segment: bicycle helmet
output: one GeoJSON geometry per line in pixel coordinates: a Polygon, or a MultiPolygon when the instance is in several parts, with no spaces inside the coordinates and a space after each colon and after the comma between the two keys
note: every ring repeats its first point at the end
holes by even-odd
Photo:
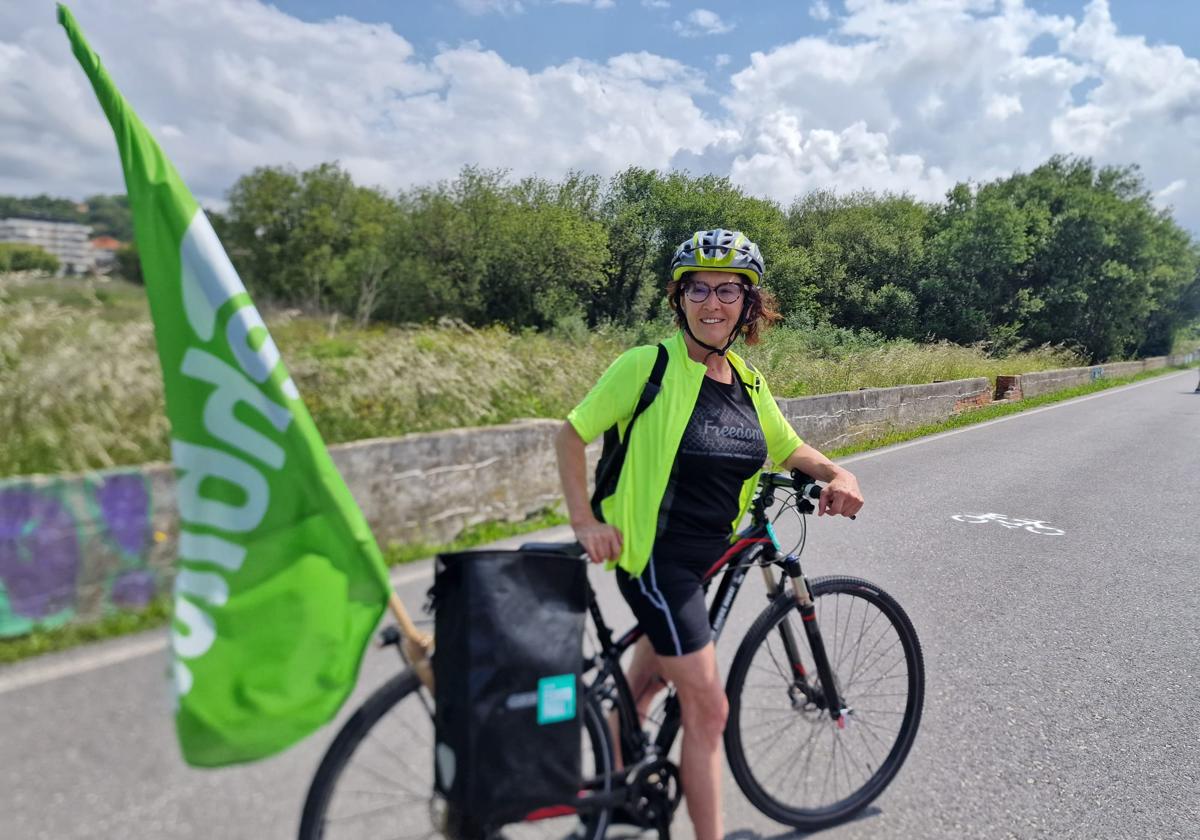
{"type": "Polygon", "coordinates": [[[688,272],[711,270],[741,274],[749,279],[752,285],[760,285],[764,272],[764,262],[758,246],[742,233],[718,228],[710,230],[696,231],[691,238],[680,244],[676,250],[671,263],[671,280],[678,281],[688,272]]]}

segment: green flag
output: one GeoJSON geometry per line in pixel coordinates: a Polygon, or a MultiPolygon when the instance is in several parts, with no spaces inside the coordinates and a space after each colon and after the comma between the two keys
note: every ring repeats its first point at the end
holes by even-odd
{"type": "Polygon", "coordinates": [[[126,182],[164,380],[181,525],[172,636],[177,731],[185,761],[202,767],[254,760],[286,748],[329,720],[352,690],[366,644],[385,607],[390,588],[385,564],[366,522],[337,471],[264,324],[207,219],[160,147],[121,95],[84,38],[68,8],[58,6],[59,19],[115,133],[126,182]]]}

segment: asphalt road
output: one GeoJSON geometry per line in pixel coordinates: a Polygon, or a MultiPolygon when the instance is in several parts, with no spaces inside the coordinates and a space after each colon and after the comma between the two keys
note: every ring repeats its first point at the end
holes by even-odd
{"type": "MultiPolygon", "coordinates": [[[[812,519],[804,562],[809,576],[838,572],[867,577],[891,591],[907,609],[923,641],[928,683],[923,725],[908,762],[888,790],[856,821],[819,834],[831,838],[1192,838],[1200,836],[1200,478],[1200,400],[1193,370],[850,459],[868,500],[859,521],[812,519]],[[965,513],[1036,519],[1064,532],[1061,537],[951,519],[965,513]]],[[[0,668],[0,838],[279,838],[294,837],[307,784],[337,726],[359,700],[396,670],[392,652],[369,652],[357,692],[338,722],[281,756],[245,767],[206,772],[185,768],[174,744],[162,633],[151,633],[0,668]]],[[[729,836],[741,840],[796,836],[754,811],[728,777],[723,799],[729,836]]],[[[727,666],[738,637],[761,607],[761,582],[752,577],[735,608],[721,651],[727,666]]],[[[397,586],[408,605],[419,605],[429,581],[428,565],[404,570],[397,586]]],[[[691,837],[687,818],[681,814],[675,836],[691,837]]],[[[595,576],[611,603],[609,580],[595,576]]]]}

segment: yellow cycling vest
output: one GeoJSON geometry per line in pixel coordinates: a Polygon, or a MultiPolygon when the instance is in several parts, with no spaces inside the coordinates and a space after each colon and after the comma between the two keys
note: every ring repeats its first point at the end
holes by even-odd
{"type": "MultiPolygon", "coordinates": [[[[622,531],[623,553],[608,567],[619,566],[632,576],[639,576],[648,562],[658,530],[660,508],[681,439],[692,414],[707,366],[690,359],[682,330],[666,342],[668,361],[659,395],[641,415],[634,426],[615,493],[600,502],[605,521],[622,531]]],[[[638,346],[619,356],[567,418],[584,442],[589,444],[615,423],[623,440],[626,428],[658,353],[656,346],[638,346]]],[[[737,376],[746,384],[764,434],[770,461],[779,466],[803,443],[781,412],[761,375],[732,351],[726,355],[737,376]]],[[[730,526],[731,535],[750,506],[758,479],[758,472],[743,483],[739,513],[730,526]]]]}

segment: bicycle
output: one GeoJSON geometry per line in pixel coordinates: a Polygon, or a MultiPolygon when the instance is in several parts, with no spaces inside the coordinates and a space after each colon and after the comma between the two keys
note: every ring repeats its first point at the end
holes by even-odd
{"type": "MultiPolygon", "coordinates": [[[[805,579],[800,564],[808,515],[821,488],[804,474],[763,473],[751,511],[751,522],[706,575],[706,586],[723,570],[709,613],[715,639],[719,639],[734,601],[752,567],[762,568],[770,603],[749,628],[737,651],[725,684],[730,708],[724,739],[725,751],[737,785],[759,811],[782,824],[808,832],[847,821],[881,794],[903,765],[919,728],[924,696],[924,665],[919,640],[907,614],[893,597],[869,581],[843,575],[805,579]],[[802,535],[794,551],[784,554],[773,525],[789,508],[798,512],[802,535]],[[774,519],[767,516],[780,489],[788,496],[774,519]],[[798,753],[775,754],[780,746],[798,746],[798,753]]],[[[577,798],[529,813],[523,822],[503,827],[505,838],[569,836],[585,840],[602,839],[619,809],[624,821],[655,830],[665,839],[681,796],[678,769],[667,757],[680,728],[679,704],[672,690],[653,719],[658,732],[643,727],[619,659],[642,635],[636,626],[615,640],[589,584],[588,607],[598,648],[585,657],[581,702],[585,776],[577,798]],[[616,768],[608,714],[617,714],[624,767],[616,768]]],[[[458,820],[433,794],[433,698],[411,668],[393,677],[364,703],[339,732],[319,766],[304,804],[300,840],[340,837],[432,837],[458,820]],[[399,822],[416,827],[413,834],[395,833],[399,822]],[[399,772],[379,769],[384,760],[398,764],[399,772]]],[[[578,545],[528,544],[529,548],[580,556],[578,545]]],[[[391,626],[382,633],[383,644],[399,646],[399,633],[391,626]]]]}

